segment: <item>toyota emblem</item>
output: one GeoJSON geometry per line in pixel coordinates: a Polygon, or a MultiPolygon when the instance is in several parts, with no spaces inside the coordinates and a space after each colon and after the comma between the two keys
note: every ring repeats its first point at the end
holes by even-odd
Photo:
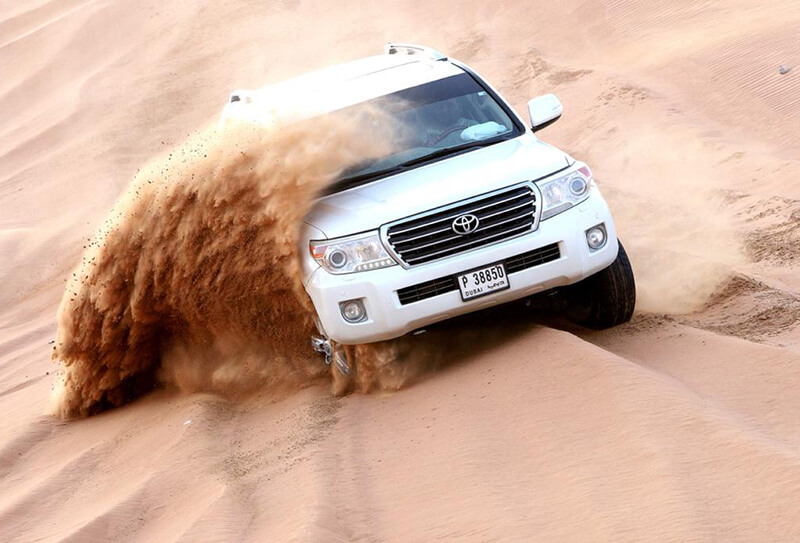
{"type": "Polygon", "coordinates": [[[457,234],[462,235],[466,235],[475,231],[479,225],[479,221],[478,217],[472,214],[467,214],[456,217],[453,221],[451,225],[452,230],[457,234]]]}

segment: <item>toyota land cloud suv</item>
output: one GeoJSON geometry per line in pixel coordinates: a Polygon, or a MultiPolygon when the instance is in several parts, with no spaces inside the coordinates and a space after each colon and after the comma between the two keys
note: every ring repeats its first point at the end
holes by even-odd
{"type": "MultiPolygon", "coordinates": [[[[563,106],[552,93],[529,101],[530,126],[526,125],[499,93],[467,66],[426,47],[403,44],[388,44],[384,55],[358,60],[306,76],[303,81],[330,87],[356,83],[369,101],[396,97],[391,113],[411,137],[404,137],[390,155],[346,171],[315,204],[305,219],[301,239],[303,283],[316,309],[320,336],[311,342],[345,373],[350,369],[345,358],[336,356],[336,344],[359,344],[391,339],[455,316],[558,288],[569,316],[577,323],[599,330],[631,319],[635,300],[634,278],[625,252],[618,240],[612,217],[587,165],[538,139],[536,132],[560,118],[563,106]]],[[[244,91],[234,91],[227,107],[240,107],[244,91]]]]}

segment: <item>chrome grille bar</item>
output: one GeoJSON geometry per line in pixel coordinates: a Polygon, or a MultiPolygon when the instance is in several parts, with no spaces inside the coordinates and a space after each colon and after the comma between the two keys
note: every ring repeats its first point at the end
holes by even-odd
{"type": "Polygon", "coordinates": [[[538,192],[532,182],[525,182],[520,184],[429,211],[382,227],[381,234],[387,247],[405,267],[435,260],[494,243],[535,230],[538,226],[540,211],[538,203],[538,192]],[[465,214],[471,214],[478,218],[479,223],[475,230],[466,234],[455,232],[451,226],[453,220],[465,214]]]}
{"type": "Polygon", "coordinates": [[[435,223],[451,220],[460,215],[467,213],[475,213],[491,206],[502,204],[509,201],[522,198],[527,196],[527,194],[522,194],[520,195],[515,195],[506,199],[497,202],[493,202],[473,208],[469,208],[461,210],[455,213],[451,213],[444,217],[433,220],[430,222],[425,224],[402,229],[394,230],[391,234],[396,235],[401,234],[431,225],[435,223]]]}
{"type": "MultiPolygon", "coordinates": [[[[423,256],[410,258],[408,260],[409,264],[420,263],[417,261],[431,260],[431,257],[440,256],[447,256],[443,253],[449,253],[454,254],[458,252],[462,249],[474,248],[476,243],[481,244],[476,246],[488,244],[486,242],[499,237],[509,237],[505,231],[497,234],[486,236],[477,240],[468,242],[452,247],[429,253],[423,256]]],[[[520,228],[529,229],[531,223],[529,223],[515,229],[514,228],[515,234],[519,232],[520,228]]]]}

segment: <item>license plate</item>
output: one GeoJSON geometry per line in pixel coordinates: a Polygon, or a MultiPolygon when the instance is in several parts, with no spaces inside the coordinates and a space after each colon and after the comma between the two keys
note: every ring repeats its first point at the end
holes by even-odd
{"type": "Polygon", "coordinates": [[[458,276],[457,279],[461,294],[462,300],[466,301],[478,297],[489,294],[493,292],[504,290],[510,287],[506,272],[503,264],[498,263],[482,268],[477,269],[458,276]]]}

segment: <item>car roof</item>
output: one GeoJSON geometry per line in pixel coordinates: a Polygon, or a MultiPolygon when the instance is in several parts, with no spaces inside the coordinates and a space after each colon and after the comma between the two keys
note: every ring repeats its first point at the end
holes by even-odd
{"type": "Polygon", "coordinates": [[[459,73],[461,70],[448,61],[436,61],[420,55],[411,55],[384,54],[369,57],[323,68],[261,89],[266,90],[272,87],[304,85],[336,85],[359,79],[365,84],[379,84],[394,86],[399,90],[459,73]]]}
{"type": "Polygon", "coordinates": [[[234,91],[223,113],[223,122],[229,118],[262,122],[270,122],[280,118],[307,118],[330,112],[409,88],[463,73],[462,69],[447,60],[435,60],[423,55],[383,54],[328,67],[252,91],[234,91]]]}

